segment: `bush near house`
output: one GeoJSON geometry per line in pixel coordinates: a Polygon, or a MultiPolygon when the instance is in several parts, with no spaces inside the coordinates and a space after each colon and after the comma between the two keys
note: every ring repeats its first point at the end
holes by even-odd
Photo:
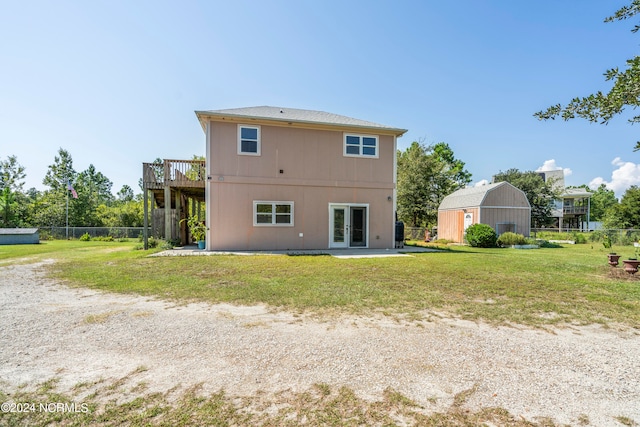
{"type": "Polygon", "coordinates": [[[497,242],[499,246],[504,246],[523,245],[527,243],[524,235],[511,232],[505,232],[498,237],[497,242]]]}
{"type": "Polygon", "coordinates": [[[465,238],[469,245],[475,247],[480,247],[485,248],[496,247],[497,237],[495,230],[487,224],[475,224],[468,227],[465,234],[465,238]]]}

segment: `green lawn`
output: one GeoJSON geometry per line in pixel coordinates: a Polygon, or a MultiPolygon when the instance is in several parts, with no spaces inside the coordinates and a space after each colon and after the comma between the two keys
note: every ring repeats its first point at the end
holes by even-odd
{"type": "MultiPolygon", "coordinates": [[[[608,250],[594,244],[532,250],[448,247],[438,253],[426,253],[404,258],[338,259],[327,256],[266,256],[148,257],[151,252],[133,250],[137,243],[60,241],[48,241],[38,245],[0,247],[0,267],[52,258],[58,261],[50,267],[50,275],[68,284],[107,291],[146,295],[183,302],[198,301],[246,304],[264,303],[275,308],[326,316],[377,313],[417,322],[438,315],[485,321],[494,324],[521,324],[537,327],[559,324],[585,324],[624,325],[640,329],[640,278],[630,277],[619,268],[611,270],[606,263],[608,250]]],[[[557,426],[552,420],[542,419],[532,422],[517,418],[500,408],[482,408],[476,412],[465,409],[463,403],[475,390],[464,391],[455,396],[453,405],[444,412],[432,412],[391,389],[385,392],[381,400],[370,402],[357,397],[351,389],[318,384],[300,393],[283,392],[270,396],[227,396],[223,391],[205,396],[197,388],[189,389],[175,396],[147,392],[144,381],[131,390],[123,384],[147,368],[141,367],[122,380],[77,385],[70,393],[58,393],[55,379],[45,382],[35,391],[20,390],[9,394],[0,386],[0,402],[84,402],[89,410],[80,413],[0,412],[0,424],[9,426],[38,425],[194,425],[369,425],[469,426],[474,425],[529,426],[557,426]],[[116,400],[116,396],[133,394],[135,399],[116,400]],[[88,396],[84,397],[87,387],[94,391],[88,396]]],[[[615,247],[617,252],[627,258],[633,255],[633,247],[615,247]]],[[[633,420],[621,416],[614,418],[622,424],[635,425],[633,420]]],[[[587,415],[579,415],[580,425],[589,424],[587,415]]]]}
{"type": "MultiPolygon", "coordinates": [[[[338,259],[328,256],[272,256],[148,257],[149,252],[132,250],[135,243],[102,242],[53,241],[35,245],[0,247],[0,265],[31,257],[35,259],[56,258],[51,274],[73,286],[81,286],[113,292],[131,293],[187,302],[191,301],[224,302],[239,304],[266,304],[275,308],[322,315],[378,313],[411,320],[427,319],[435,315],[453,316],[497,324],[515,323],[539,327],[556,324],[622,324],[640,329],[640,278],[630,277],[619,267],[612,273],[607,263],[607,250],[600,245],[590,244],[531,250],[448,247],[445,251],[400,258],[338,259]]],[[[615,247],[623,259],[633,256],[633,247],[615,247]]]]}

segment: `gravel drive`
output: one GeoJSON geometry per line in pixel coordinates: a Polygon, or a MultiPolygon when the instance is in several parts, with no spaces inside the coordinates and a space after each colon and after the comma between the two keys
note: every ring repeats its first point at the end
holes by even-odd
{"type": "Polygon", "coordinates": [[[61,391],[71,389],[76,383],[122,378],[143,365],[148,369],[135,375],[135,382],[147,381],[150,391],[166,391],[177,385],[184,387],[203,382],[206,393],[223,389],[230,395],[253,395],[258,392],[305,391],[317,382],[334,386],[347,385],[363,398],[378,400],[389,386],[433,411],[446,411],[456,393],[476,387],[465,405],[472,410],[482,407],[505,407],[511,414],[531,420],[549,416],[557,422],[578,425],[581,415],[597,426],[620,426],[615,417],[626,417],[640,424],[640,331],[629,329],[606,329],[599,326],[557,329],[552,332],[521,328],[497,327],[449,319],[409,324],[380,317],[344,317],[333,321],[283,312],[273,313],[263,306],[241,307],[228,305],[191,304],[184,306],[161,300],[68,288],[46,277],[47,263],[0,266],[0,387],[8,392],[23,384],[33,385],[58,376],[61,391]]]}

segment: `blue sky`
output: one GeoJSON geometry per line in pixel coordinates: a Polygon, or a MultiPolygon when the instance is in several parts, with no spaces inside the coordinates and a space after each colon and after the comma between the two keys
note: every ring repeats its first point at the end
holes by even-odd
{"type": "Polygon", "coordinates": [[[543,0],[527,2],[509,0],[409,1],[282,1],[27,1],[0,1],[0,159],[14,154],[27,171],[26,186],[43,189],[42,180],[60,146],[71,153],[76,171],[85,170],[91,163],[114,183],[114,194],[126,183],[136,190],[142,163],[159,158],[187,158],[205,153],[204,136],[193,111],[264,105],[321,110],[410,130],[398,141],[401,150],[415,140],[448,143],[473,176],[474,184],[512,167],[525,171],[546,167],[567,169],[566,185],[607,183],[620,196],[629,185],[640,184],[640,154],[631,151],[638,139],[636,129],[621,115],[605,126],[580,120],[540,122],[532,116],[537,110],[609,87],[601,75],[610,67],[621,66],[637,53],[640,36],[629,32],[636,21],[603,23],[603,19],[630,1],[614,0],[543,0]]]}

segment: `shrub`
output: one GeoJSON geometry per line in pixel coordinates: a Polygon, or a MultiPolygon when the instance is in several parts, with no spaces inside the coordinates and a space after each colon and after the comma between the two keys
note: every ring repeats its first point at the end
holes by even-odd
{"type": "Polygon", "coordinates": [[[166,242],[170,247],[171,248],[178,246],[182,246],[181,244],[181,240],[176,238],[172,239],[168,239],[166,242]]]}
{"type": "Polygon", "coordinates": [[[562,248],[562,246],[560,244],[549,242],[545,240],[539,240],[538,243],[539,247],[542,248],[562,248]]]}
{"type": "Polygon", "coordinates": [[[113,242],[114,240],[113,236],[98,236],[94,238],[93,239],[93,240],[100,241],[109,242],[113,242]]]}
{"type": "Polygon", "coordinates": [[[90,241],[91,239],[91,235],[90,237],[89,233],[85,233],[78,239],[81,241],[90,241]]]}
{"type": "Polygon", "coordinates": [[[465,237],[470,246],[477,247],[484,247],[482,248],[495,247],[496,245],[497,237],[496,233],[493,228],[486,224],[475,224],[468,227],[466,231],[465,237]]]}
{"type": "Polygon", "coordinates": [[[591,242],[599,242],[604,240],[605,235],[603,231],[601,230],[596,230],[594,231],[589,233],[588,236],[588,240],[591,242]]]}
{"type": "Polygon", "coordinates": [[[526,244],[526,240],[524,235],[511,232],[505,232],[498,237],[497,241],[498,245],[503,246],[522,245],[526,244]]]}
{"type": "Polygon", "coordinates": [[[587,239],[585,235],[583,233],[579,232],[574,232],[573,235],[573,240],[574,240],[576,244],[585,244],[587,243],[587,239]]]}
{"type": "Polygon", "coordinates": [[[54,239],[52,233],[48,230],[40,229],[39,232],[39,238],[41,241],[44,240],[52,240],[54,239]]]}
{"type": "Polygon", "coordinates": [[[158,247],[159,243],[159,240],[154,238],[155,237],[149,237],[148,240],[148,248],[154,248],[158,247]]]}
{"type": "Polygon", "coordinates": [[[174,248],[176,239],[171,239],[166,241],[165,242],[164,240],[160,246],[161,249],[166,250],[170,250],[174,248]]]}
{"type": "MultiPolygon", "coordinates": [[[[157,239],[152,236],[148,238],[148,248],[151,249],[156,248],[162,243],[164,246],[164,241],[157,239]]],[[[142,243],[138,243],[140,244],[135,245],[133,249],[135,251],[140,250],[144,250],[144,244],[142,243]]]]}

